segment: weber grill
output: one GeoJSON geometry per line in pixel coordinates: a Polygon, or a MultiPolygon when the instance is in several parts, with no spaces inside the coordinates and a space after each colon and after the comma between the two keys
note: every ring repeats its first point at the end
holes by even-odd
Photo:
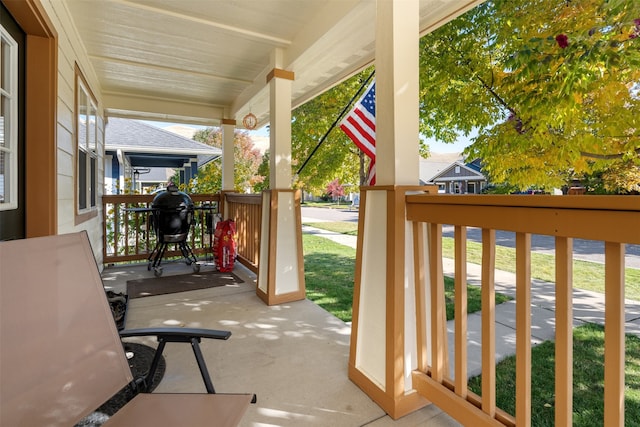
{"type": "Polygon", "coordinates": [[[169,185],[165,190],[158,193],[152,201],[150,220],[157,238],[156,246],[148,258],[148,270],[154,269],[154,274],[159,277],[162,273],[161,262],[169,244],[174,244],[178,246],[187,265],[193,265],[194,272],[198,272],[200,267],[195,256],[187,242],[187,238],[194,215],[194,205],[191,199],[186,193],[179,191],[176,185],[169,185]]]}

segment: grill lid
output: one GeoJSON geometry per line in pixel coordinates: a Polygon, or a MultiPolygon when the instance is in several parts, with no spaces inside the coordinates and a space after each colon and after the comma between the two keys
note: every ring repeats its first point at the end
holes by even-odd
{"type": "Polygon", "coordinates": [[[187,209],[193,209],[194,204],[191,199],[186,193],[179,191],[177,186],[171,184],[167,186],[166,190],[159,192],[154,198],[152,202],[152,207],[156,209],[165,210],[175,210],[175,211],[187,209]]]}

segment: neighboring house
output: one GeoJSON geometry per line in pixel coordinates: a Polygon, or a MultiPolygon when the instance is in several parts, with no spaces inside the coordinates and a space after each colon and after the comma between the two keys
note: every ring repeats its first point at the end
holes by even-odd
{"type": "Polygon", "coordinates": [[[482,174],[480,161],[476,160],[465,164],[460,158],[448,163],[438,160],[429,161],[429,159],[422,160],[420,164],[420,176],[421,184],[434,184],[439,186],[439,193],[450,194],[480,194],[487,185],[487,178],[482,174]]]}
{"type": "Polygon", "coordinates": [[[180,171],[180,183],[185,183],[197,175],[198,168],[220,157],[222,153],[220,149],[187,138],[172,132],[135,120],[112,117],[108,120],[105,130],[105,194],[119,194],[125,189],[132,189],[145,194],[145,188],[152,189],[164,186],[168,180],[176,171],[180,171]]]}

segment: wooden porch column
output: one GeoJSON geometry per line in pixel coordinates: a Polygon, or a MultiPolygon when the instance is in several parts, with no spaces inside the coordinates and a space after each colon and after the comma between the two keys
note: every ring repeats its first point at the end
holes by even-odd
{"type": "Polygon", "coordinates": [[[235,174],[234,161],[234,141],[236,121],[231,119],[222,119],[222,130],[222,191],[234,191],[234,178],[235,174]]]}
{"type": "Polygon", "coordinates": [[[415,305],[412,230],[406,218],[404,197],[408,192],[425,189],[419,186],[418,118],[419,80],[419,0],[378,1],[376,17],[376,186],[362,188],[358,235],[352,333],[349,362],[349,378],[361,388],[393,418],[398,418],[425,406],[428,402],[412,389],[411,373],[417,366],[416,315],[415,305]]]}
{"type": "Polygon", "coordinates": [[[271,305],[305,299],[304,272],[302,250],[300,201],[300,192],[291,190],[291,88],[294,77],[293,72],[275,68],[266,76],[270,89],[270,190],[262,193],[262,218],[259,267],[257,294],[266,304],[271,305]]]}

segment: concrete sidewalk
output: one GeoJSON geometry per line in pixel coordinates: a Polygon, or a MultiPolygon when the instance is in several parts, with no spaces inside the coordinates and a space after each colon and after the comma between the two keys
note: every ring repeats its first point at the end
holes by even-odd
{"type": "MultiPolygon", "coordinates": [[[[516,309],[515,296],[515,273],[495,270],[495,290],[515,299],[496,306],[495,314],[496,324],[496,362],[506,357],[515,354],[516,335],[515,330],[516,309]]],[[[555,339],[555,284],[539,280],[533,278],[531,287],[532,315],[532,345],[537,345],[545,341],[555,339]]],[[[604,294],[573,288],[573,309],[574,327],[586,323],[595,323],[604,325],[604,294]]],[[[469,315],[468,326],[468,377],[478,376],[481,372],[481,313],[477,312],[469,315]]],[[[357,237],[306,226],[304,222],[322,222],[315,219],[303,219],[303,233],[317,235],[356,249],[357,237]]],[[[640,336],[640,302],[627,299],[625,308],[626,332],[640,336]]],[[[467,282],[472,285],[481,286],[481,265],[468,263],[467,268],[467,282]]],[[[454,360],[454,325],[452,320],[448,322],[450,360],[454,360]]],[[[446,276],[454,277],[454,260],[446,258],[443,261],[443,271],[446,276]]]]}

